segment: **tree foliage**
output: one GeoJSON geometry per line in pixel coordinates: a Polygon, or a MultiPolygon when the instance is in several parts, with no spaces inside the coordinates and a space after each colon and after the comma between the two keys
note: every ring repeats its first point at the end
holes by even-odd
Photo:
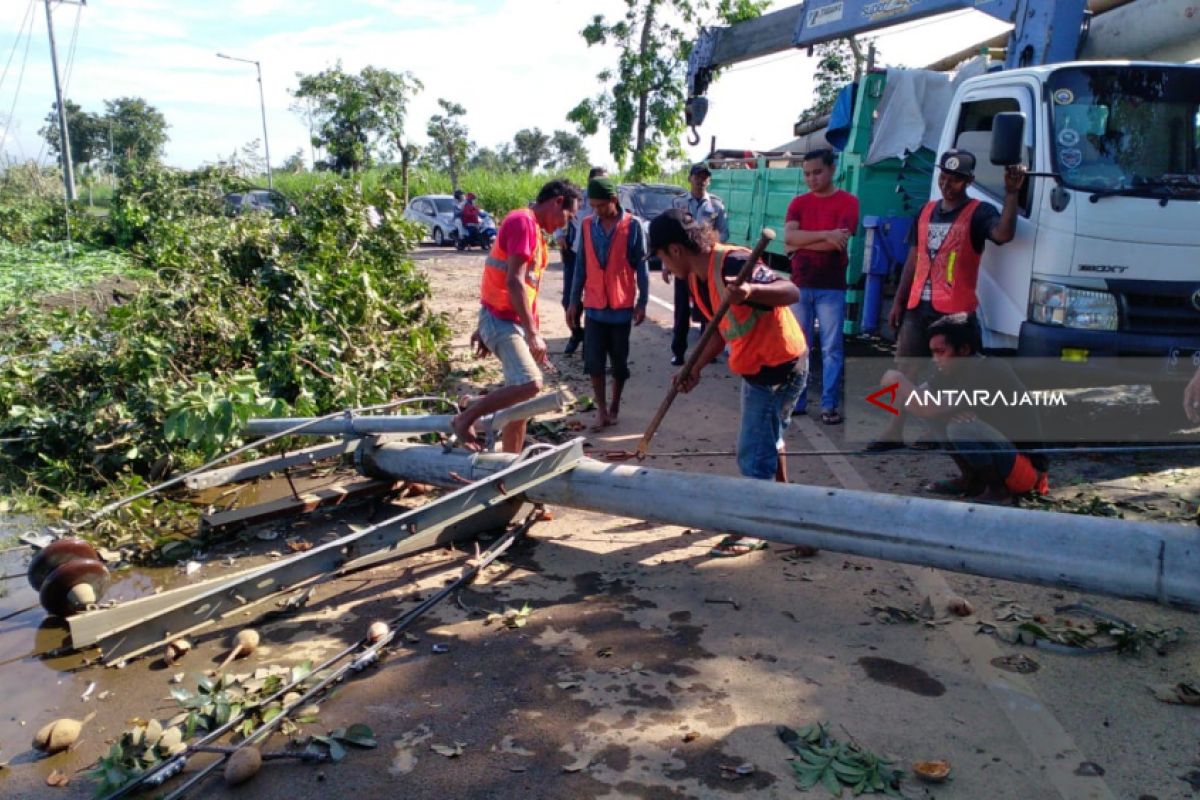
{"type": "Polygon", "coordinates": [[[817,59],[814,75],[815,79],[813,104],[801,113],[800,120],[809,120],[831,113],[838,94],[844,86],[858,79],[865,65],[861,45],[849,39],[840,39],[814,46],[814,54],[817,59]]]}
{"type": "Polygon", "coordinates": [[[442,111],[429,119],[426,132],[430,140],[426,150],[426,156],[429,162],[449,173],[453,188],[459,188],[459,177],[469,158],[473,145],[469,138],[469,132],[463,120],[466,110],[462,105],[439,97],[438,104],[442,111]]]}
{"type": "Polygon", "coordinates": [[[376,159],[386,159],[402,151],[406,144],[404,130],[409,100],[424,87],[413,74],[369,66],[356,75],[346,72],[339,61],[335,66],[315,74],[298,73],[299,85],[292,93],[296,101],[292,109],[305,117],[312,125],[312,144],[325,150],[326,158],[315,166],[344,173],[369,167],[376,159]]]}
{"type": "MultiPolygon", "coordinates": [[[[10,488],[58,497],[67,492],[107,490],[121,495],[155,480],[174,465],[188,466],[238,445],[246,417],[286,413],[308,415],[378,403],[431,389],[444,370],[444,323],[424,305],[429,285],[407,255],[419,238],[391,191],[373,197],[381,224],[370,225],[366,200],[355,186],[330,179],[301,199],[297,215],[225,215],[221,195],[240,182],[219,168],[189,174],[151,167],[132,174],[121,183],[107,221],[149,271],[136,292],[111,297],[116,302],[45,308],[34,299],[3,309],[0,324],[0,438],[6,439],[0,477],[10,488]]],[[[154,525],[144,544],[163,550],[181,544],[190,553],[195,521],[178,531],[154,525]]],[[[143,502],[139,512],[153,518],[143,502]]]]}
{"type": "Polygon", "coordinates": [[[530,129],[522,129],[514,135],[513,148],[517,163],[520,169],[531,172],[536,171],[549,161],[552,154],[550,137],[537,127],[530,129]]]}
{"type": "Polygon", "coordinates": [[[110,125],[115,169],[118,177],[123,177],[147,166],[158,164],[161,160],[163,149],[168,139],[167,132],[168,126],[162,113],[140,97],[123,97],[105,101],[105,120],[110,125]]]}
{"type": "MultiPolygon", "coordinates": [[[[109,147],[109,129],[107,120],[97,113],[85,111],[76,103],[66,99],[67,124],[70,143],[72,164],[77,171],[89,164],[107,161],[109,147]]],[[[61,159],[61,140],[56,102],[45,119],[45,126],[38,132],[48,144],[50,153],[61,159]]]]}
{"type": "Polygon", "coordinates": [[[582,138],[575,134],[559,130],[554,132],[550,142],[550,146],[553,152],[552,161],[554,169],[567,170],[585,167],[589,164],[589,155],[582,138]]]}
{"type": "Polygon", "coordinates": [[[682,156],[679,140],[684,128],[683,106],[686,99],[685,72],[692,41],[705,17],[711,13],[719,24],[731,24],[758,16],[768,4],[765,0],[625,0],[626,14],[614,22],[599,14],[580,32],[589,46],[611,44],[619,50],[616,68],[603,70],[598,77],[603,88],[597,96],[582,101],[566,115],[586,135],[596,134],[602,125],[609,129],[609,150],[622,170],[631,162],[631,177],[637,179],[657,173],[664,159],[682,156]]]}

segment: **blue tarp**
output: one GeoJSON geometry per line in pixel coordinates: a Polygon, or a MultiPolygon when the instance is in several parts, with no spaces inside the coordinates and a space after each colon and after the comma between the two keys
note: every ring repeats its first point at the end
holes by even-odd
{"type": "Polygon", "coordinates": [[[831,112],[830,120],[826,134],[827,141],[838,151],[843,151],[849,140],[853,117],[857,84],[851,83],[841,89],[838,94],[831,112]]]}

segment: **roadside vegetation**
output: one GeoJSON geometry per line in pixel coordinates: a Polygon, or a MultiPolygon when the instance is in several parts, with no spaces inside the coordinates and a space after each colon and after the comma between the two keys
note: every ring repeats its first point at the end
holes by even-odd
{"type": "MultiPolygon", "coordinates": [[[[239,179],[220,168],[188,173],[149,166],[124,177],[108,216],[74,228],[73,259],[63,260],[63,232],[39,222],[28,228],[37,239],[20,245],[6,230],[0,279],[7,299],[0,311],[0,475],[16,509],[48,503],[58,513],[78,512],[137,490],[177,470],[194,466],[240,443],[240,426],[251,415],[311,415],[376,404],[436,387],[444,369],[445,325],[425,309],[427,284],[408,256],[417,236],[394,196],[384,189],[373,198],[382,223],[372,228],[365,199],[351,182],[330,179],[310,189],[295,216],[226,216],[222,196],[239,179]],[[111,294],[101,306],[47,305],[47,295],[116,273],[136,276],[136,290],[111,294]]],[[[157,549],[184,534],[143,505],[124,515],[123,523],[108,526],[109,541],[157,549]]],[[[62,202],[26,200],[21,219],[62,217],[62,202]]]]}

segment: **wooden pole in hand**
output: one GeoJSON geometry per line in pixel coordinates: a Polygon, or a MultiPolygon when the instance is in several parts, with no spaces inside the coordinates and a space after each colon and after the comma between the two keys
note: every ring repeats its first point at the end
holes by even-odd
{"type": "MultiPolygon", "coordinates": [[[[731,305],[731,299],[728,295],[716,310],[695,347],[688,356],[680,373],[680,380],[672,383],[658,410],[647,428],[636,450],[636,459],[643,460],[646,456],[649,445],[659,426],[666,415],[679,391],[678,384],[691,375],[701,354],[712,337],[718,335],[718,326],[731,305]]],[[[735,285],[739,285],[749,280],[755,267],[776,235],[772,229],[764,228],[761,232],[759,239],[736,278],[735,285]]]]}

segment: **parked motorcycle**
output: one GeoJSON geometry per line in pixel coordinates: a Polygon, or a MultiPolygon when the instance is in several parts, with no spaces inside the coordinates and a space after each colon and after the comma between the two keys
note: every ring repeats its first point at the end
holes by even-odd
{"type": "Polygon", "coordinates": [[[464,251],[471,247],[477,246],[485,250],[490,250],[498,230],[491,215],[484,211],[479,211],[479,224],[471,226],[464,225],[461,220],[456,220],[455,245],[459,251],[464,251]]]}

